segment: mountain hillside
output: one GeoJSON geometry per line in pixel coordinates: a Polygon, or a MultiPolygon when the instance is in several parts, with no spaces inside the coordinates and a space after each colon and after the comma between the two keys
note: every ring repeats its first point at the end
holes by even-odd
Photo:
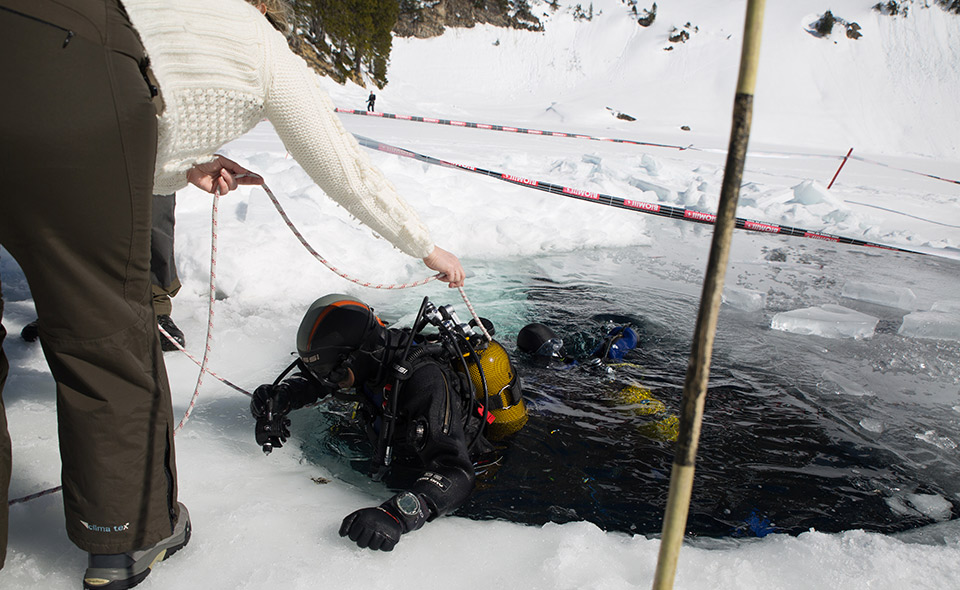
{"type": "MultiPolygon", "coordinates": [[[[382,109],[398,111],[418,105],[433,110],[425,115],[461,118],[510,113],[512,124],[565,126],[603,122],[614,132],[655,139],[667,136],[678,142],[724,146],[739,66],[745,2],[718,3],[701,0],[675,0],[647,6],[616,0],[595,0],[588,4],[532,2],[533,12],[543,26],[542,32],[481,25],[469,29],[448,28],[443,35],[425,39],[394,37],[388,84],[380,95],[382,109]],[[592,112],[592,120],[570,120],[569,112],[592,112]],[[612,113],[627,113],[636,121],[616,120],[612,113]],[[638,22],[655,9],[655,18],[645,26],[638,22]]],[[[899,2],[897,11],[861,0],[801,1],[769,12],[765,18],[752,141],[814,148],[842,154],[851,147],[866,152],[960,159],[960,88],[960,16],[936,3],[899,2]],[[839,26],[825,33],[818,31],[818,24],[829,11],[839,26]]],[[[362,104],[365,90],[349,86],[331,91],[352,104],[362,104]]]]}

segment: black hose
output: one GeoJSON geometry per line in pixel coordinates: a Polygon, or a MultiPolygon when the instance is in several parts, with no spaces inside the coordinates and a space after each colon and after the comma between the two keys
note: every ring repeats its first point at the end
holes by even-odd
{"type": "MultiPolygon", "coordinates": [[[[374,480],[380,480],[385,473],[391,460],[389,456],[396,419],[397,403],[402,382],[399,375],[395,377],[390,394],[388,414],[384,416],[374,461],[376,469],[374,473],[374,480]]],[[[405,363],[421,320],[423,318],[428,301],[428,297],[424,297],[414,323],[403,353],[398,362],[405,363]]]]}
{"type": "MultiPolygon", "coordinates": [[[[462,340],[465,344],[475,362],[483,389],[484,398],[482,420],[480,425],[474,438],[469,445],[468,449],[473,450],[478,443],[481,436],[484,432],[488,423],[489,413],[489,391],[482,365],[481,359],[468,339],[461,336],[462,340]]],[[[461,362],[469,380],[469,369],[463,356],[460,355],[461,362]]],[[[472,412],[476,398],[471,391],[471,397],[470,412],[472,412]]]]}

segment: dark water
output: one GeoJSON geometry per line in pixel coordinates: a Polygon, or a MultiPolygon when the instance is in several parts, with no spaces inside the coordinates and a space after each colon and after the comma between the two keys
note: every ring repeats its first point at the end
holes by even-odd
{"type": "MultiPolygon", "coordinates": [[[[960,269],[957,261],[883,253],[762,237],[767,241],[743,240],[735,251],[726,283],[767,293],[766,309],[756,313],[724,308],[718,329],[687,531],[704,536],[761,536],[773,531],[795,534],[811,529],[830,532],[859,528],[888,534],[931,523],[930,511],[910,506],[911,494],[934,499],[960,513],[960,360],[956,342],[909,339],[895,333],[906,311],[843,299],[839,293],[847,280],[915,287],[922,307],[934,301],[954,298],[960,269]],[[881,318],[875,337],[863,340],[821,338],[770,330],[770,320],[775,312],[837,302],[881,318]]],[[[474,266],[469,292],[480,314],[495,320],[498,340],[514,353],[516,332],[528,322],[541,321],[563,336],[571,353],[588,353],[611,325],[631,323],[641,335],[640,344],[617,367],[556,370],[515,352],[531,416],[526,427],[504,443],[502,464],[482,477],[472,498],[456,512],[460,516],[535,524],[588,520],[607,530],[651,534],[660,533],[673,455],[668,426],[678,410],[698,304],[703,261],[680,258],[672,253],[707,246],[704,236],[681,232],[682,247],[663,238],[654,248],[585,252],[474,266]],[[628,386],[643,386],[663,405],[659,412],[645,412],[621,393],[628,386]]],[[[328,432],[336,417],[322,411],[304,433],[307,456],[354,482],[363,480],[364,448],[328,432]]],[[[414,310],[418,302],[408,295],[407,307],[414,310]]]]}

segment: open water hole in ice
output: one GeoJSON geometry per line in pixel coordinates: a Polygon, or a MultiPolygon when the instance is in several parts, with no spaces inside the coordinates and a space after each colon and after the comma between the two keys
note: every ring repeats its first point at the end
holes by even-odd
{"type": "MultiPolygon", "coordinates": [[[[719,320],[687,532],[705,536],[761,536],[774,531],[795,534],[814,528],[825,533],[860,528],[887,534],[954,517],[960,507],[960,357],[956,342],[910,338],[896,333],[907,311],[843,298],[844,285],[856,280],[887,289],[913,288],[921,310],[940,300],[954,299],[960,265],[957,261],[779,237],[737,235],[726,284],[764,294],[764,308],[745,312],[725,305],[719,320]],[[870,338],[830,338],[771,330],[771,318],[778,312],[836,303],[879,318],[870,338]]],[[[588,520],[607,530],[652,534],[660,532],[673,456],[672,442],[698,306],[709,233],[681,229],[650,247],[558,253],[518,260],[468,261],[475,274],[468,287],[478,313],[496,323],[496,337],[512,354],[522,377],[530,419],[524,428],[503,443],[500,466],[480,477],[473,496],[456,514],[475,519],[496,518],[531,524],[588,520]],[[587,356],[611,326],[629,323],[640,332],[640,344],[616,366],[558,370],[515,350],[518,329],[534,320],[548,325],[564,338],[569,355],[587,356]],[[636,397],[647,389],[652,401],[636,397]]],[[[387,492],[366,480],[368,450],[362,442],[335,434],[338,412],[322,406],[307,423],[294,426],[308,456],[340,477],[383,497],[387,492]]],[[[378,310],[387,318],[408,326],[423,294],[400,295],[402,310],[378,310]]],[[[462,302],[450,291],[430,298],[437,304],[451,303],[466,317],[462,302]]]]}

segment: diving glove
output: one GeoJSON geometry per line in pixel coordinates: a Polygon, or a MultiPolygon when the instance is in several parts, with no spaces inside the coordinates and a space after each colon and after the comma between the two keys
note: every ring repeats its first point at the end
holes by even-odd
{"type": "Polygon", "coordinates": [[[284,388],[267,385],[262,385],[255,390],[251,400],[250,408],[252,415],[256,418],[255,435],[256,441],[262,448],[265,454],[270,454],[274,448],[280,448],[290,435],[289,427],[292,421],[285,416],[292,409],[284,388]]]}
{"type": "Polygon", "coordinates": [[[339,533],[341,537],[348,537],[360,547],[386,551],[392,551],[403,533],[407,533],[421,528],[427,520],[429,512],[421,496],[408,491],[399,493],[378,507],[360,509],[347,516],[342,523],[339,533]]]}
{"type": "Polygon", "coordinates": [[[285,387],[273,385],[261,385],[255,389],[251,399],[250,406],[251,413],[253,417],[259,419],[265,416],[269,412],[285,415],[290,412],[292,407],[285,387]]]}

